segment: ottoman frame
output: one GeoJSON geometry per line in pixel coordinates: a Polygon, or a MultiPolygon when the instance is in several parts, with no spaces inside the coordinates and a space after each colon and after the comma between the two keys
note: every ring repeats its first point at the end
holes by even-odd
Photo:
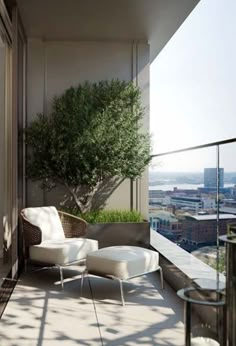
{"type": "MultiPolygon", "coordinates": [[[[162,290],[164,288],[163,279],[163,273],[162,269],[160,265],[156,265],[155,268],[146,271],[142,271],[139,273],[135,275],[122,278],[117,275],[113,275],[99,272],[93,269],[86,268],[82,274],[81,279],[81,295],[82,297],[83,285],[85,276],[89,276],[87,275],[90,274],[101,277],[118,281],[119,282],[121,298],[121,302],[124,307],[125,305],[124,295],[123,288],[123,282],[149,273],[152,272],[156,271],[160,271],[161,286],[162,290]]],[[[92,254],[96,252],[97,254],[101,250],[105,251],[105,247],[101,249],[91,253],[92,254]]],[[[116,250],[120,247],[119,246],[115,246],[113,247],[109,247],[116,250]]],[[[132,250],[136,248],[137,247],[128,247],[132,250]]],[[[138,248],[140,253],[140,251],[142,248],[138,248]]],[[[145,251],[144,252],[148,249],[142,249],[145,251]]],[[[152,250],[148,250],[149,251],[154,251],[152,250]]],[[[126,262],[129,263],[129,261],[126,262]]]]}

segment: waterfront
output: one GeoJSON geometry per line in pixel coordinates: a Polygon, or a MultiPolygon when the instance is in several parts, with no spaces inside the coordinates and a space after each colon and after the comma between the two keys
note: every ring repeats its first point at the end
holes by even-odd
{"type": "MultiPolygon", "coordinates": [[[[181,184],[177,183],[175,184],[161,184],[150,186],[149,185],[149,190],[156,190],[169,191],[173,191],[176,186],[179,190],[180,189],[197,190],[198,188],[203,187],[204,187],[204,184],[186,184],[188,183],[181,184]]],[[[234,184],[227,183],[223,185],[226,188],[230,187],[234,187],[234,184]]]]}

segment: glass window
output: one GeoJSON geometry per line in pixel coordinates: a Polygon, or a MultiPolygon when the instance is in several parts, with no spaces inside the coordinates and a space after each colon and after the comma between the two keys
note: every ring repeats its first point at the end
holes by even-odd
{"type": "Polygon", "coordinates": [[[9,172],[10,172],[11,158],[11,146],[10,142],[11,136],[11,48],[8,42],[8,39],[1,21],[1,16],[0,19],[0,197],[1,195],[0,202],[0,284],[5,277],[10,273],[12,257],[11,250],[11,220],[9,211],[9,207],[11,202],[11,178],[9,172]]]}

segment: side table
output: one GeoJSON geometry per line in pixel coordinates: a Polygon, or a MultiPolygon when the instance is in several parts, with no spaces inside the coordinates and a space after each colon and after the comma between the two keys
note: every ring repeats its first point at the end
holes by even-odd
{"type": "MultiPolygon", "coordinates": [[[[226,243],[226,294],[227,316],[227,346],[235,346],[236,344],[236,286],[236,238],[235,234],[228,234],[230,235],[225,235],[218,238],[226,243]]],[[[235,226],[229,225],[229,231],[232,230],[235,232],[235,226]]]]}
{"type": "Polygon", "coordinates": [[[187,287],[178,291],[177,294],[180,298],[184,300],[185,304],[185,346],[198,345],[202,345],[202,346],[206,345],[213,346],[218,345],[225,346],[225,341],[224,328],[222,328],[222,332],[218,339],[220,339],[219,343],[214,340],[207,337],[201,337],[191,338],[191,306],[195,304],[205,306],[213,306],[218,314],[222,308],[222,314],[225,315],[225,302],[224,295],[223,291],[216,291],[216,289],[205,288],[191,287],[187,287]]]}

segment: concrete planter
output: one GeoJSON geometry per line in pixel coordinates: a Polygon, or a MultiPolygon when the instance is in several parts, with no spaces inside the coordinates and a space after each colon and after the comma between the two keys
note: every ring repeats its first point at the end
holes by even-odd
{"type": "Polygon", "coordinates": [[[89,224],[87,238],[95,239],[99,241],[99,246],[100,248],[117,245],[128,245],[145,247],[149,247],[150,243],[150,226],[149,222],[143,221],[145,222],[130,222],[118,223],[120,222],[114,223],[107,223],[89,224]]]}

